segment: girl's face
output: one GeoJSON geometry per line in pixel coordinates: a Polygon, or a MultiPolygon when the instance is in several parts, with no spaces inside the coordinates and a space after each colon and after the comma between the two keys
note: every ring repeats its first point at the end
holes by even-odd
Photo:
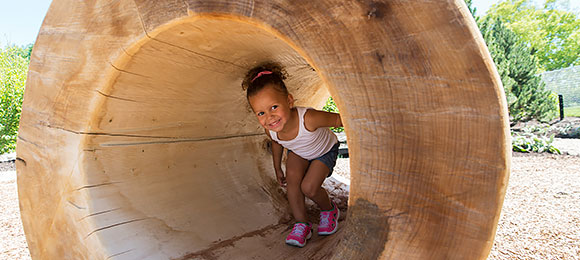
{"type": "Polygon", "coordinates": [[[260,123],[265,129],[274,131],[275,132],[279,132],[284,129],[291,116],[291,110],[294,101],[292,96],[281,93],[274,88],[274,86],[266,85],[262,90],[249,98],[249,102],[260,123]]]}

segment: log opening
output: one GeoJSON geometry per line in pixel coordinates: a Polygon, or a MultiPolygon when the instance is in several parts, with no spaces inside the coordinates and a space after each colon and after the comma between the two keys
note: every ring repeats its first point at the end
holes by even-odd
{"type": "MultiPolygon", "coordinates": [[[[192,257],[200,251],[220,245],[224,241],[247,243],[273,230],[286,229],[288,225],[287,201],[274,181],[270,155],[266,149],[268,140],[248,105],[240,83],[248,68],[269,60],[275,60],[288,70],[287,86],[300,105],[320,107],[328,97],[328,91],[314,70],[298,52],[274,34],[253,24],[223,17],[197,17],[165,26],[161,32],[155,32],[130,55],[122,68],[114,67],[117,72],[112,85],[102,92],[102,104],[96,110],[95,124],[90,132],[103,134],[87,136],[83,158],[83,165],[87,183],[106,183],[86,190],[89,212],[106,212],[84,219],[96,230],[89,234],[98,236],[104,249],[121,248],[108,254],[137,248],[127,254],[131,258],[140,258],[157,254],[159,258],[174,258],[186,255],[192,257]],[[133,231],[121,237],[115,228],[121,223],[133,231]],[[108,231],[98,227],[112,227],[108,231]],[[147,252],[153,248],[158,252],[147,252]]],[[[283,242],[283,235],[276,234],[276,242],[283,242]]],[[[278,248],[284,243],[272,243],[278,248]]]]}

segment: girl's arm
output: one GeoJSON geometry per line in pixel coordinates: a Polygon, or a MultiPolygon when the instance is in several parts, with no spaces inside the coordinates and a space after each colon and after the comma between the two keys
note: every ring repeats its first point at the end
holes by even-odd
{"type": "MultiPolygon", "coordinates": [[[[281,165],[283,150],[284,149],[280,144],[273,140],[271,140],[271,147],[273,160],[274,170],[275,168],[276,177],[278,182],[282,187],[286,186],[286,182],[283,170],[282,169],[281,165]]],[[[271,138],[268,130],[266,130],[267,135],[271,138]]]]}
{"type": "Polygon", "coordinates": [[[339,114],[311,109],[308,109],[305,115],[305,125],[306,129],[310,131],[314,131],[321,127],[342,127],[343,125],[339,114]]]}

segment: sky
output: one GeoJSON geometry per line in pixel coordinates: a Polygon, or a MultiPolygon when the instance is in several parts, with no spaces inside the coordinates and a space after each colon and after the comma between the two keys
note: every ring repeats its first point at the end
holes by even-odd
{"type": "Polygon", "coordinates": [[[0,47],[4,47],[9,44],[12,45],[18,45],[20,46],[34,43],[45,15],[52,0],[1,0],[0,9],[0,47]]]}
{"type": "MultiPolygon", "coordinates": [[[[51,0],[2,0],[0,11],[0,49],[8,45],[16,45],[21,46],[34,43],[45,15],[48,10],[51,0]]],[[[483,15],[491,6],[500,0],[472,0],[473,5],[476,9],[476,15],[483,15]]],[[[580,11],[580,0],[569,0],[573,8],[580,11]]]]}

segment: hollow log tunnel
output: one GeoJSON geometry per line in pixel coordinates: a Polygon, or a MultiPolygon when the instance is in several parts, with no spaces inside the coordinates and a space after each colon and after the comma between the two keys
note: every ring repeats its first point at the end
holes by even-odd
{"type": "Polygon", "coordinates": [[[484,259],[490,251],[508,179],[509,159],[507,111],[501,84],[486,47],[463,1],[181,1],[78,1],[54,0],[45,19],[32,54],[19,134],[17,166],[21,216],[33,259],[473,259],[484,259]],[[251,111],[240,84],[247,70],[264,61],[277,61],[288,70],[287,86],[300,105],[320,108],[330,93],[335,98],[348,134],[351,174],[348,212],[337,235],[315,238],[303,250],[285,246],[283,239],[288,230],[290,212],[283,190],[277,186],[267,147],[268,140],[251,111]]]}

